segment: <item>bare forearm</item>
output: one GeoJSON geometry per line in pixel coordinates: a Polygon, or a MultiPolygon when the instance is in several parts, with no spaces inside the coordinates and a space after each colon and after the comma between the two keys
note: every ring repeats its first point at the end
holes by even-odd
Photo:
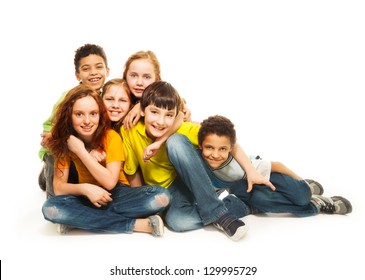
{"type": "Polygon", "coordinates": [[[127,175],[127,177],[131,187],[138,187],[143,186],[144,182],[143,183],[143,179],[140,173],[138,172],[137,172],[132,175],[127,175]]]}
{"type": "Polygon", "coordinates": [[[247,174],[250,174],[252,172],[256,172],[256,171],[249,158],[240,145],[236,143],[233,148],[231,153],[232,155],[244,170],[247,174]]]}
{"type": "Polygon", "coordinates": [[[101,185],[107,189],[110,190],[114,188],[118,181],[119,173],[117,174],[114,173],[110,170],[102,165],[98,162],[85,150],[80,152],[77,155],[91,174],[100,184],[101,185]]]}

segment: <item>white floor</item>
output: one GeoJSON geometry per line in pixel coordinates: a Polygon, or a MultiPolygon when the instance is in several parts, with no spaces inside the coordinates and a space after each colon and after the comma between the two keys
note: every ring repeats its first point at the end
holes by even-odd
{"type": "Polygon", "coordinates": [[[333,1],[327,0],[305,1],[173,1],[155,0],[104,2],[89,0],[65,1],[57,8],[43,0],[28,1],[2,1],[0,22],[3,27],[1,48],[2,58],[1,134],[0,243],[1,279],[11,280],[30,279],[44,280],[179,279],[189,280],[238,279],[288,280],[329,279],[364,279],[364,172],[365,144],[364,128],[365,112],[363,106],[365,66],[364,47],[365,6],[362,1],[333,1]],[[222,114],[232,119],[236,125],[239,142],[247,152],[256,153],[266,159],[282,161],[302,176],[318,180],[325,188],[325,195],[343,195],[353,203],[353,213],[347,216],[323,215],[308,218],[250,216],[243,218],[250,228],[245,238],[235,243],[212,227],[185,233],[166,232],[165,236],[158,239],[146,234],[97,234],[75,231],[66,236],[58,236],[53,225],[43,219],[41,209],[45,196],[38,186],[37,179],[41,164],[37,158],[42,124],[63,91],[75,85],[73,62],[74,50],[86,43],[100,44],[106,50],[111,70],[110,78],[120,77],[126,59],[137,50],[153,50],[160,60],[163,78],[172,83],[186,100],[195,120],[200,121],[211,115],[222,114]],[[194,269],[195,276],[110,276],[110,270],[116,267],[194,269]],[[257,267],[255,276],[204,276],[204,267],[257,267]]]}
{"type": "MultiPolygon", "coordinates": [[[[75,230],[64,236],[57,234],[55,226],[43,219],[40,208],[44,200],[44,193],[39,189],[36,181],[17,199],[15,207],[1,210],[9,217],[9,225],[2,223],[1,255],[4,279],[50,279],[50,275],[54,279],[112,279],[109,270],[116,267],[121,268],[163,268],[167,265],[171,270],[193,268],[196,276],[174,277],[168,279],[239,279],[243,277],[202,276],[205,267],[217,266],[246,267],[257,267],[257,272],[253,279],[307,279],[311,278],[340,279],[356,279],[363,274],[362,269],[363,260],[361,256],[364,251],[364,225],[362,197],[350,188],[340,193],[352,201],[354,212],[347,216],[331,215],[322,215],[306,218],[296,218],[285,215],[271,216],[248,216],[243,219],[250,228],[245,238],[238,242],[232,242],[222,233],[210,226],[193,232],[177,233],[167,230],[162,238],[155,238],[147,234],[96,234],[75,230]]],[[[162,279],[155,276],[143,277],[123,277],[123,279],[162,279]]],[[[329,185],[324,184],[326,193],[333,194],[329,185]]]]}

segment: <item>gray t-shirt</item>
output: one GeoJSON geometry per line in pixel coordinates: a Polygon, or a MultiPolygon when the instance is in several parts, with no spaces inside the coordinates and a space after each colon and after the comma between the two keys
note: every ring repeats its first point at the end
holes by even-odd
{"type": "MultiPolygon", "coordinates": [[[[212,169],[215,175],[220,179],[224,181],[230,182],[237,181],[242,179],[246,176],[245,172],[230,153],[229,156],[225,162],[220,166],[216,169],[212,169]]],[[[250,158],[251,162],[257,171],[264,177],[268,180],[270,179],[271,167],[271,162],[263,160],[258,156],[254,155],[256,156],[251,155],[250,158]]]]}

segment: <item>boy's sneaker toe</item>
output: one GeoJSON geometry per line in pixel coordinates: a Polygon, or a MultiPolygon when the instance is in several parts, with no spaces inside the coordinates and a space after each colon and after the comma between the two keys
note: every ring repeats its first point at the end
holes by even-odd
{"type": "Polygon", "coordinates": [[[333,200],[336,210],[337,213],[340,214],[348,214],[352,212],[352,205],[350,202],[350,201],[343,197],[339,196],[334,196],[330,198],[333,200]]]}
{"type": "Polygon", "coordinates": [[[217,228],[223,231],[230,239],[234,241],[238,241],[240,239],[245,235],[248,230],[248,226],[245,225],[245,223],[233,215],[228,213],[226,214],[225,214],[216,221],[216,222],[212,224],[217,228]]]}

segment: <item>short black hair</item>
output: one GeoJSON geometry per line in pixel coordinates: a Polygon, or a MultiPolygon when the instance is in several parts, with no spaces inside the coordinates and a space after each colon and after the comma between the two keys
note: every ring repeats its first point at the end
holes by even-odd
{"type": "Polygon", "coordinates": [[[236,132],[234,126],[234,124],[227,118],[223,116],[218,115],[212,116],[211,116],[204,120],[201,124],[201,126],[198,133],[198,142],[201,146],[207,135],[214,134],[215,134],[219,136],[227,136],[230,140],[230,141],[233,146],[236,142],[236,132]]]}
{"type": "Polygon", "coordinates": [[[104,50],[101,46],[93,44],[85,44],[77,49],[75,52],[74,61],[75,68],[75,72],[78,73],[79,72],[80,62],[81,59],[88,56],[93,54],[96,55],[97,55],[103,58],[106,68],[108,68],[108,64],[106,55],[104,50]]]}
{"type": "Polygon", "coordinates": [[[141,105],[141,110],[144,111],[146,107],[150,105],[154,105],[159,108],[170,110],[176,109],[176,115],[180,110],[182,105],[182,101],[180,96],[176,89],[169,83],[165,81],[157,81],[147,86],[142,95],[140,103],[141,105]]]}

